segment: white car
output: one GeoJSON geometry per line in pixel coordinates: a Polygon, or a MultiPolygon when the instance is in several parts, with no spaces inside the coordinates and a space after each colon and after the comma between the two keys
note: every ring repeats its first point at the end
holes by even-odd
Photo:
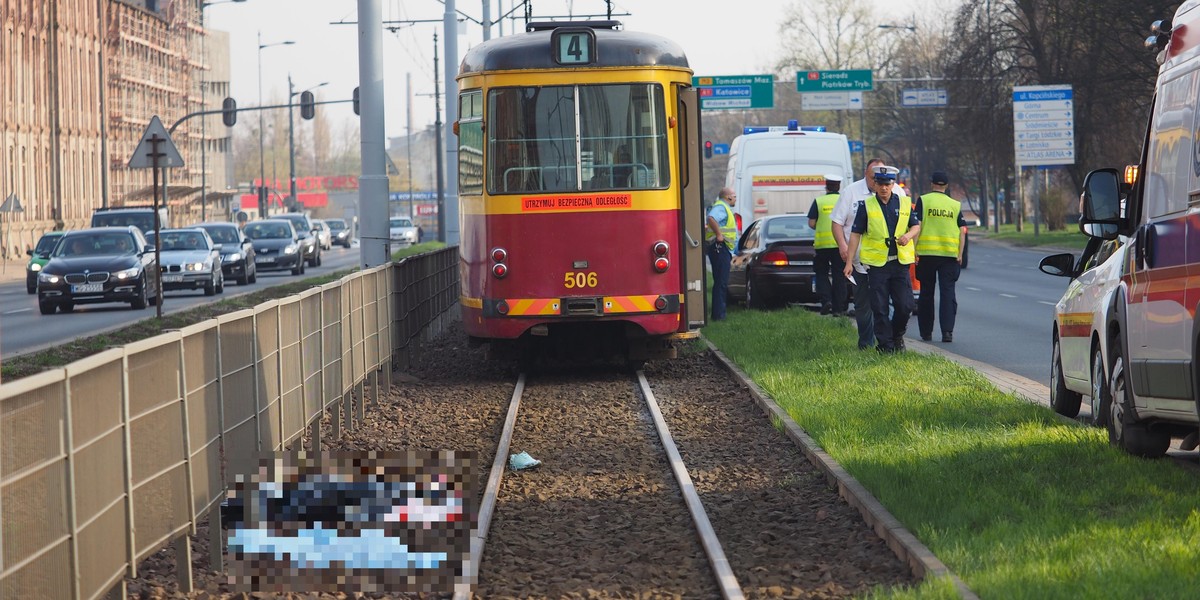
{"type": "Polygon", "coordinates": [[[397,243],[402,247],[414,245],[418,242],[418,230],[409,217],[391,217],[389,223],[389,238],[391,242],[397,243]]]}
{"type": "Polygon", "coordinates": [[[1043,258],[1039,268],[1050,275],[1073,277],[1072,281],[1055,307],[1054,329],[1052,334],[1051,395],[1051,408],[1060,414],[1074,418],[1079,413],[1083,397],[1088,396],[1095,425],[1106,426],[1107,412],[1100,404],[1109,397],[1108,348],[1105,316],[1115,290],[1120,286],[1122,273],[1128,260],[1126,237],[1104,241],[1094,238],[1077,262],[1073,254],[1059,254],[1043,258]]]}
{"type": "Polygon", "coordinates": [[[325,250],[332,250],[332,236],[330,228],[323,220],[317,219],[311,219],[314,231],[320,245],[325,250]]]}

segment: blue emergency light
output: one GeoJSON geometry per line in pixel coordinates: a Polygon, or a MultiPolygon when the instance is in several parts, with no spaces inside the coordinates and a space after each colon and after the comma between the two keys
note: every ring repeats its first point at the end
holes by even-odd
{"type": "Polygon", "coordinates": [[[827,132],[826,126],[798,126],[797,120],[791,120],[787,126],[744,126],[743,131],[743,135],[775,131],[779,131],[794,132],[798,131],[807,132],[827,132]]]}

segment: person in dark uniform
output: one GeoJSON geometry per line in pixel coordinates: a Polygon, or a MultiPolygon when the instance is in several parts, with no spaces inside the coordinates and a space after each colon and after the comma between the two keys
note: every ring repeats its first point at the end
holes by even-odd
{"type": "Polygon", "coordinates": [[[842,315],[847,309],[847,279],[841,274],[845,266],[840,255],[839,247],[832,231],[831,214],[838,200],[842,177],[835,174],[824,175],[826,193],[815,199],[808,214],[808,223],[815,231],[814,247],[815,251],[814,270],[816,277],[816,290],[821,299],[821,314],[829,314],[842,315]]]}
{"type": "Polygon", "coordinates": [[[916,207],[922,221],[921,234],[917,240],[916,251],[919,258],[916,268],[916,276],[922,291],[918,301],[918,323],[921,339],[931,342],[934,322],[935,286],[940,294],[940,308],[938,314],[943,343],[952,342],[957,308],[955,286],[960,274],[963,250],[967,233],[967,227],[961,211],[961,203],[946,194],[948,183],[948,174],[942,171],[934,171],[931,176],[932,191],[917,199],[916,207]]]}
{"type": "MultiPolygon", "coordinates": [[[[884,167],[874,173],[875,193],[859,206],[852,229],[849,252],[852,257],[857,251],[860,260],[867,269],[869,291],[872,295],[875,334],[878,351],[889,353],[904,350],[904,336],[912,309],[912,289],[908,267],[915,262],[915,240],[921,228],[919,219],[910,202],[893,192],[898,171],[895,167],[884,167]]],[[[843,272],[848,278],[853,270],[853,265],[847,264],[843,272]]]]}

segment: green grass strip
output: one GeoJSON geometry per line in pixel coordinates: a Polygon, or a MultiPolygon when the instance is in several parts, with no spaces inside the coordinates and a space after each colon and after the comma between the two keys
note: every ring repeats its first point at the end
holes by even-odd
{"type": "Polygon", "coordinates": [[[978,237],[1007,242],[1016,246],[1029,247],[1045,246],[1054,248],[1075,249],[1080,250],[1084,248],[1089,238],[1079,231],[1077,223],[1067,223],[1065,230],[1051,231],[1042,226],[1036,237],[1032,223],[1025,223],[1022,232],[1017,232],[1014,224],[1001,225],[998,232],[976,228],[970,230],[970,235],[978,237]]]}
{"type": "MultiPolygon", "coordinates": [[[[836,460],[850,472],[982,598],[1078,599],[1083,598],[1200,598],[1200,479],[1168,461],[1136,459],[1109,446],[1103,430],[1061,423],[1050,410],[997,390],[977,372],[940,357],[909,352],[893,356],[857,350],[853,319],[822,317],[800,308],[763,312],[730,307],[728,321],[708,325],[704,334],[768,392],[836,460]]],[[[874,598],[938,598],[955,596],[942,580],[907,590],[875,590],[874,598]]]]}

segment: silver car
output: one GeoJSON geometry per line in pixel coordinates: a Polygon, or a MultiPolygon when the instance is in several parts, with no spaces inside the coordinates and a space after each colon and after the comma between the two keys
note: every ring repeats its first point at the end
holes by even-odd
{"type": "Polygon", "coordinates": [[[314,232],[321,247],[325,250],[332,250],[332,234],[330,228],[323,220],[317,219],[311,219],[314,232]]]}
{"type": "Polygon", "coordinates": [[[418,242],[418,230],[409,217],[391,217],[389,223],[389,238],[391,242],[397,243],[402,247],[414,245],[418,242]]]}
{"type": "MultiPolygon", "coordinates": [[[[208,297],[224,291],[224,281],[221,256],[207,232],[198,228],[161,230],[161,251],[159,262],[163,290],[187,290],[202,289],[208,297]]],[[[146,236],[151,248],[155,246],[154,232],[146,236]]]]}

